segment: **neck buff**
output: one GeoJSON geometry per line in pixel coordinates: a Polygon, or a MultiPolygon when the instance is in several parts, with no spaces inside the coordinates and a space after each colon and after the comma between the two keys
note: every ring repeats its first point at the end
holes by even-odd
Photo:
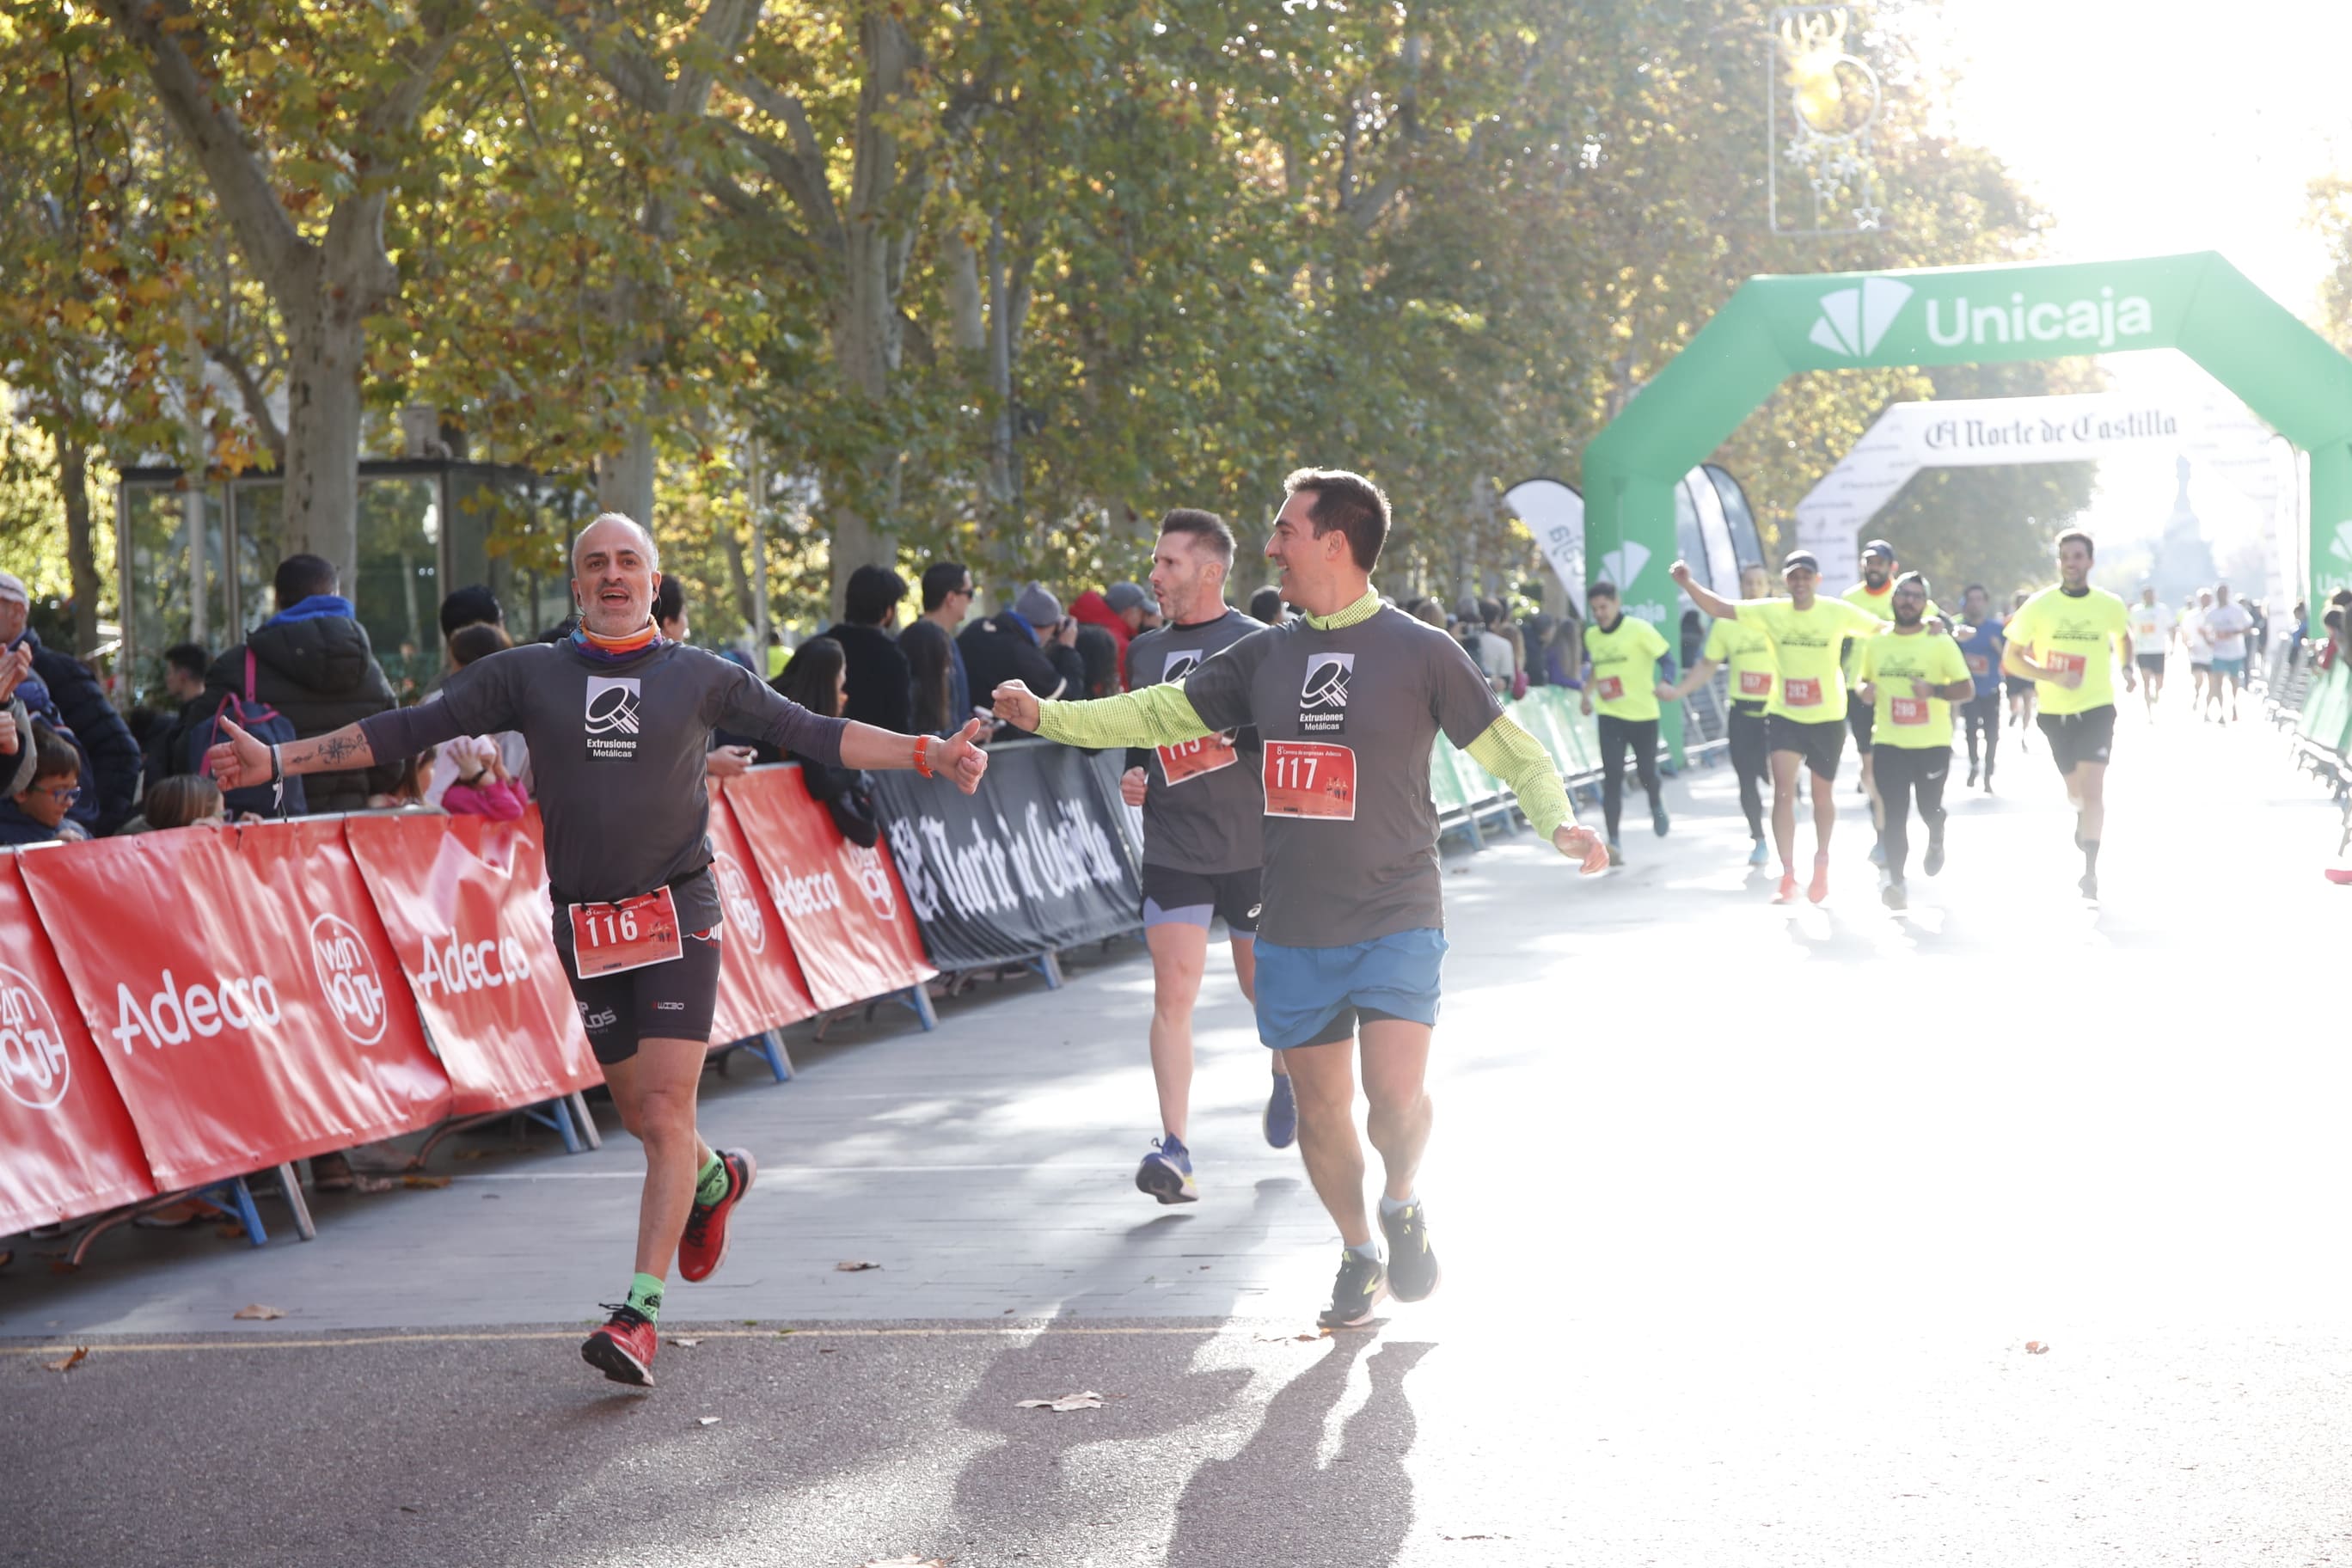
{"type": "Polygon", "coordinates": [[[609,663],[625,662],[663,643],[657,626],[650,621],[637,631],[622,637],[606,637],[589,631],[583,624],[575,627],[571,639],[575,651],[595,661],[609,663]]]}

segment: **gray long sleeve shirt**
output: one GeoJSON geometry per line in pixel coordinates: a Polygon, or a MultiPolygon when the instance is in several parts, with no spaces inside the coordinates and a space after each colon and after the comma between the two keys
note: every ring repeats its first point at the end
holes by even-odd
{"type": "Polygon", "coordinates": [[[543,813],[549,877],[558,911],[569,901],[613,902],[673,884],[684,930],[709,929],[719,923],[719,903],[709,878],[693,875],[709,864],[706,762],[714,728],[760,738],[783,750],[838,765],[845,721],[821,717],[784,699],[743,668],[703,650],[663,642],[633,658],[616,661],[592,658],[567,644],[530,644],[490,655],[449,676],[436,702],[382,713],[362,721],[361,729],[379,760],[409,756],[462,735],[517,731],[530,749],[536,797],[543,813]]]}

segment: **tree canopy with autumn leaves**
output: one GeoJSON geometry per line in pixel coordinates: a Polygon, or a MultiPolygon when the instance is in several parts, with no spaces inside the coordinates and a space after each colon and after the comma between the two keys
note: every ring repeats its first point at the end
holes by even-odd
{"type": "MultiPolygon", "coordinates": [[[[1196,0],[804,5],[796,0],[26,0],[0,15],[0,174],[15,196],[0,221],[0,376],[16,401],[0,493],[1,548],[94,621],[109,544],[87,499],[92,465],[161,459],[203,474],[272,466],[286,477],[281,538],[349,563],[357,460],[400,451],[399,409],[423,404],[468,456],[529,466],[651,521],[708,633],[733,634],[763,595],[782,620],[816,620],[855,564],[960,554],[992,586],[1033,576],[1075,587],[1141,574],[1152,519],[1173,504],[1212,507],[1252,534],[1294,466],[1349,464],[1381,479],[1399,510],[1385,587],[1452,595],[1534,576],[1538,558],[1496,498],[1520,477],[1576,477],[1582,446],[1751,273],[1994,261],[2032,256],[2045,220],[1993,157],[1938,130],[1939,81],[1906,42],[1927,0],[1886,0],[1856,24],[1887,88],[1876,138],[1889,211],[1884,231],[1823,239],[1773,235],[1765,216],[1767,7],[1748,0],[1438,0],[1409,6],[1312,0],[1241,8],[1196,0]],[[754,444],[771,546],[764,582],[747,557],[754,444]]],[[[1721,451],[1769,528],[1892,400],[2081,388],[2084,362],[1960,372],[1860,371],[1793,381],[1721,451]]],[[[2085,498],[2087,473],[2031,468],[1927,480],[1896,502],[1908,552],[1993,577],[2085,498]]],[[[558,549],[518,516],[507,549],[558,549]]]]}

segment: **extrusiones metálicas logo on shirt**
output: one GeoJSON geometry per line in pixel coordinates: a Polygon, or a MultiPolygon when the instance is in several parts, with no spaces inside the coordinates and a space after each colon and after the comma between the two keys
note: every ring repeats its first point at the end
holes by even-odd
{"type": "Polygon", "coordinates": [[[1310,656],[1301,690],[1298,722],[1302,733],[1333,733],[1344,731],[1349,688],[1355,657],[1352,653],[1325,652],[1310,656]]]}
{"type": "Polygon", "coordinates": [[[640,728],[641,685],[636,678],[587,677],[584,718],[587,754],[590,760],[633,761],[638,748],[637,737],[640,728]]]}

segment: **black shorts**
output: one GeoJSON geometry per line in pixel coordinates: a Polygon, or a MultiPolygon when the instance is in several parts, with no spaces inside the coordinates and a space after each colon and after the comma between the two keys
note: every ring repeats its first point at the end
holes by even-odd
{"type": "Polygon", "coordinates": [[[643,1037],[709,1041],[723,959],[719,930],[682,933],[679,956],[670,961],[585,980],[578,977],[570,922],[559,912],[555,924],[556,943],[595,1059],[607,1066],[633,1058],[643,1037]]]}
{"type": "Polygon", "coordinates": [[[1845,716],[1847,727],[1853,737],[1858,753],[1866,757],[1872,753],[1874,724],[1874,705],[1860,703],[1850,697],[1845,716]]]}
{"type": "Polygon", "coordinates": [[[2166,656],[2160,653],[2155,654],[2141,653],[2135,656],[2138,668],[2145,672],[2160,676],[2165,672],[2166,656]]]}
{"type": "Polygon", "coordinates": [[[1398,1015],[1366,1006],[1343,1005],[1307,1045],[1318,1046],[1354,1039],[1361,1025],[1387,1021],[1419,1022],[1398,1015]]]}
{"type": "Polygon", "coordinates": [[[1792,752],[1801,754],[1814,775],[1834,781],[1838,772],[1847,735],[1847,726],[1835,721],[1801,722],[1777,713],[1768,717],[1768,743],[1771,752],[1792,752]]]}
{"type": "Polygon", "coordinates": [[[1207,931],[1213,918],[1222,918],[1235,937],[1249,937],[1255,933],[1262,901],[1262,867],[1209,874],[1147,863],[1140,873],[1146,929],[1164,923],[1189,923],[1207,931]]]}
{"type": "Polygon", "coordinates": [[[2078,763],[2088,762],[2104,764],[2109,762],[2116,723],[2116,708],[2110,703],[2073,714],[2054,715],[2044,712],[2037,716],[2037,723],[2049,741],[2054,763],[2062,775],[2071,773],[2078,763]]]}
{"type": "Polygon", "coordinates": [[[2022,678],[2004,674],[2003,681],[2007,695],[2012,699],[2032,696],[2034,689],[2034,682],[2029,678],[2022,678]]]}

